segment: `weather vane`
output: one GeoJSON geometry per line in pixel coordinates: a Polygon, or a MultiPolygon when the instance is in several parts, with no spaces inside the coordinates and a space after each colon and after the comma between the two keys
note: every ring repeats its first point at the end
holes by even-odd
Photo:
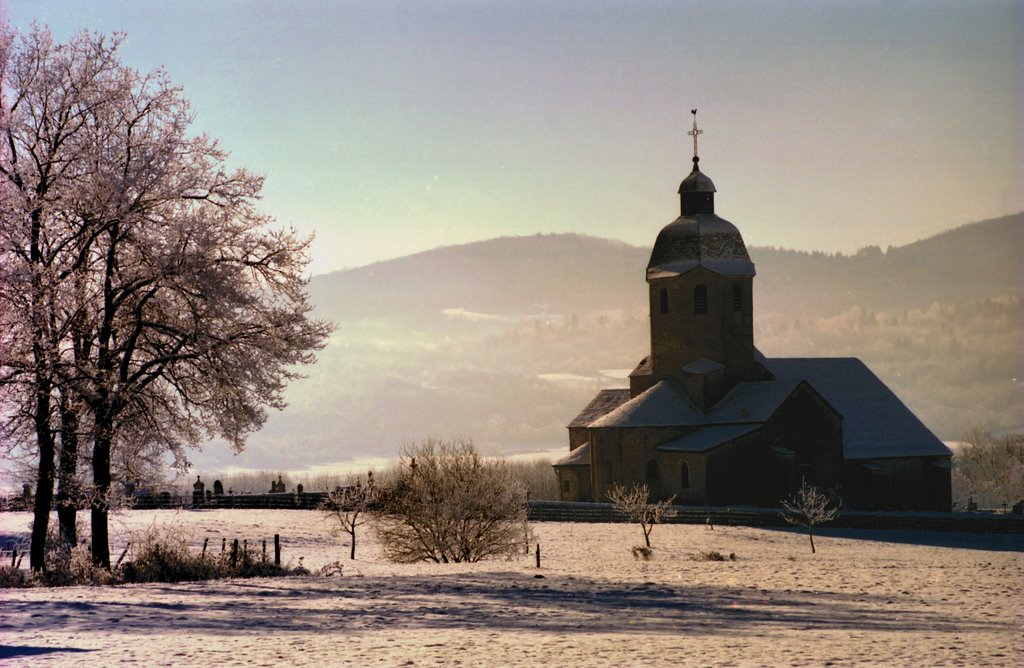
{"type": "Polygon", "coordinates": [[[693,162],[697,163],[699,159],[698,154],[698,135],[703,134],[702,130],[698,129],[696,122],[696,117],[697,109],[692,109],[691,112],[693,116],[693,121],[692,130],[687,133],[688,135],[693,137],[693,162]]]}

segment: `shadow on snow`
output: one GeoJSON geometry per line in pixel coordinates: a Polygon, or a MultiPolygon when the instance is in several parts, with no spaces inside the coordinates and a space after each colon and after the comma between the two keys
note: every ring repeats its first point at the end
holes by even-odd
{"type": "Polygon", "coordinates": [[[650,583],[631,585],[553,575],[540,579],[524,573],[469,573],[454,575],[235,580],[173,585],[139,585],[133,597],[121,587],[96,589],[94,599],[87,601],[60,601],[61,589],[46,590],[46,596],[5,602],[6,628],[38,632],[109,632],[119,634],[190,633],[231,635],[256,632],[315,633],[447,629],[493,629],[525,631],[613,633],[617,632],[731,634],[763,626],[820,630],[877,630],[894,632],[991,631],[1010,625],[998,622],[977,623],[922,608],[922,602],[911,595],[882,597],[864,593],[771,591],[740,587],[671,585],[650,583]],[[117,597],[150,600],[104,600],[108,592],[117,597]]]}

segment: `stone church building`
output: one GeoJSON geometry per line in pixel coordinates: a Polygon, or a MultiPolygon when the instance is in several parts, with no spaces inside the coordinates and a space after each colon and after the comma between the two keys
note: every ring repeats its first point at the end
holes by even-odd
{"type": "Polygon", "coordinates": [[[652,498],[672,497],[683,504],[776,506],[804,481],[839,492],[850,509],[951,510],[950,452],[864,363],[855,358],[765,358],[753,344],[753,286],[755,269],[737,227],[715,214],[715,185],[698,167],[695,121],[693,170],[679,185],[681,216],[660,230],[646,270],[650,313],[650,352],[630,375],[628,389],[604,389],[568,424],[570,453],[554,464],[562,501],[605,501],[613,484],[648,483],[652,498]]]}

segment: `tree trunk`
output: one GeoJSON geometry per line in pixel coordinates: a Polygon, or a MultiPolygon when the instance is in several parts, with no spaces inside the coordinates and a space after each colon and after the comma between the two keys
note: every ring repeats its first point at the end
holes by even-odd
{"type": "Polygon", "coordinates": [[[100,411],[96,417],[93,456],[93,495],[91,506],[92,558],[95,565],[109,569],[110,561],[108,527],[109,499],[111,476],[110,462],[111,434],[110,419],[106,411],[100,411]]]}
{"type": "Polygon", "coordinates": [[[808,526],[808,532],[812,554],[815,554],[816,552],[813,539],[813,535],[812,530],[810,526],[808,526]]]}
{"type": "MultiPolygon", "coordinates": [[[[36,207],[31,214],[30,244],[31,296],[31,320],[32,350],[34,369],[35,408],[34,423],[39,451],[39,461],[33,510],[34,514],[30,548],[30,568],[35,571],[45,571],[45,551],[50,512],[52,508],[55,471],[55,438],[51,429],[52,379],[48,362],[47,347],[48,338],[46,324],[44,283],[41,271],[43,260],[41,248],[42,228],[42,210],[36,207]]],[[[45,187],[41,183],[36,193],[45,193],[45,187]]]]}
{"type": "Polygon", "coordinates": [[[356,531],[354,526],[351,532],[351,541],[350,560],[355,560],[356,544],[356,531]]]}
{"type": "Polygon", "coordinates": [[[77,544],[77,505],[79,501],[79,494],[77,476],[78,442],[78,416],[76,411],[68,405],[67,399],[62,396],[60,405],[61,425],[61,445],[59,461],[59,485],[56,497],[56,503],[61,542],[70,548],[77,544]]]}
{"type": "Polygon", "coordinates": [[[33,571],[45,571],[45,551],[50,512],[52,508],[55,471],[55,442],[50,423],[50,384],[46,381],[39,381],[36,388],[35,427],[39,451],[39,461],[33,509],[34,513],[30,549],[30,566],[33,571]]]}

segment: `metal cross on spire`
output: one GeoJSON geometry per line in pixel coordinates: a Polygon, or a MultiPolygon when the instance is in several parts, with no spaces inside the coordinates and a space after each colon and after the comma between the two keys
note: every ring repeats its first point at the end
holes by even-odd
{"type": "Polygon", "coordinates": [[[693,162],[697,163],[699,159],[698,154],[698,135],[703,134],[702,130],[698,129],[696,122],[696,116],[697,110],[692,108],[691,112],[693,116],[693,121],[692,130],[687,133],[688,135],[693,137],[693,162]]]}

